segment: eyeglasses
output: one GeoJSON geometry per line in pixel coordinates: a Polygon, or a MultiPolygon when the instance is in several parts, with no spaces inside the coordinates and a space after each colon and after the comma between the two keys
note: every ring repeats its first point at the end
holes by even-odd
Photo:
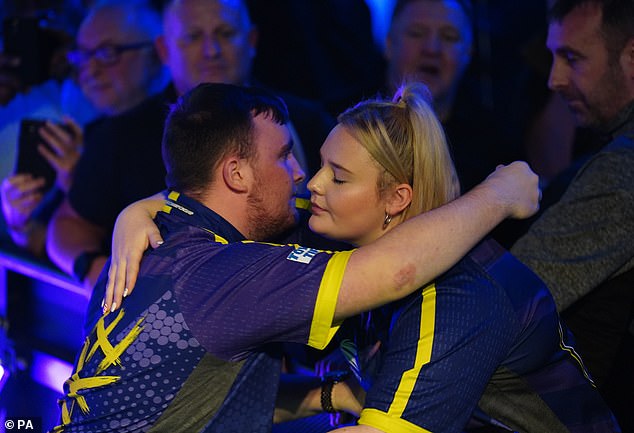
{"type": "Polygon", "coordinates": [[[141,42],[126,44],[106,44],[98,47],[92,50],[86,50],[78,49],[70,51],[67,55],[68,62],[75,67],[78,67],[88,62],[93,57],[98,63],[104,66],[110,66],[115,64],[119,61],[121,54],[127,51],[136,50],[151,46],[154,44],[150,41],[144,41],[146,42],[141,42]]]}

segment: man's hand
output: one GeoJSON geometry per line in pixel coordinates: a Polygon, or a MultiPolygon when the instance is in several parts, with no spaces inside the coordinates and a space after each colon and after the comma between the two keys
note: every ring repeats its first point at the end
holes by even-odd
{"type": "Polygon", "coordinates": [[[47,160],[56,171],[57,175],[56,182],[59,188],[66,193],[70,190],[74,171],[80,156],[83,143],[83,132],[80,126],[73,119],[66,117],[65,124],[70,128],[70,132],[55,124],[49,121],[39,130],[40,136],[50,147],[50,149],[43,145],[38,146],[38,150],[47,160]]]}

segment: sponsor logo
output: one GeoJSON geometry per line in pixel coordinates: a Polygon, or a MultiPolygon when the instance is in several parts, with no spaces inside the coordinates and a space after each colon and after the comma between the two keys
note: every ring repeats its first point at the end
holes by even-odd
{"type": "Polygon", "coordinates": [[[294,250],[287,256],[287,260],[289,260],[306,264],[310,263],[314,256],[316,256],[320,251],[316,249],[304,247],[299,247],[294,250]]]}

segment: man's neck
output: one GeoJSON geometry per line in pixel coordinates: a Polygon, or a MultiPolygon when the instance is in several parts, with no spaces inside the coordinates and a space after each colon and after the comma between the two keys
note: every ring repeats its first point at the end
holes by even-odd
{"type": "Polygon", "coordinates": [[[223,218],[228,222],[246,238],[249,238],[248,228],[247,205],[240,195],[236,195],[229,191],[218,188],[212,191],[208,191],[204,196],[200,198],[200,202],[207,207],[212,210],[223,218]]]}

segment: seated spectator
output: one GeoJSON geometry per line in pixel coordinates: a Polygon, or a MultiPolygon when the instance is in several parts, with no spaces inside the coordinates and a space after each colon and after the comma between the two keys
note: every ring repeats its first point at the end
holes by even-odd
{"type": "MultiPolygon", "coordinates": [[[[68,196],[54,216],[49,227],[47,250],[50,257],[59,267],[89,288],[93,286],[109,254],[111,234],[117,214],[130,203],[164,188],[165,171],[160,150],[164,123],[169,105],[180,95],[203,82],[214,82],[244,84],[251,81],[251,65],[256,52],[257,32],[251,23],[247,9],[242,0],[170,0],[163,11],[164,34],[157,40],[157,50],[172,76],[172,85],[156,96],[148,99],[135,109],[100,122],[86,138],[86,145],[75,172],[75,181],[68,196]]],[[[304,170],[315,171],[319,166],[318,148],[334,122],[323,110],[302,100],[285,95],[290,111],[294,153],[304,170]]]]}
{"type": "Polygon", "coordinates": [[[550,16],[547,45],[553,56],[549,80],[550,88],[565,98],[578,126],[595,129],[608,139],[606,145],[579,169],[561,198],[544,212],[524,236],[513,245],[512,252],[548,284],[562,316],[577,338],[579,351],[583,356],[602,393],[615,412],[624,431],[633,431],[634,371],[631,367],[634,339],[632,324],[634,320],[634,196],[634,59],[634,3],[630,0],[559,0],[554,2],[550,16]]]}
{"type": "MultiPolygon", "coordinates": [[[[104,116],[115,116],[133,107],[165,85],[166,74],[153,47],[153,40],[161,31],[159,14],[147,6],[123,2],[112,2],[95,7],[82,22],[77,38],[77,49],[69,53],[69,59],[75,68],[81,89],[93,106],[104,116]]],[[[79,124],[69,117],[65,117],[64,122],[71,129],[65,130],[50,120],[40,131],[41,140],[49,145],[51,149],[41,146],[40,151],[57,172],[55,191],[42,191],[43,179],[34,177],[29,173],[18,173],[5,179],[0,188],[2,199],[2,208],[9,232],[14,242],[38,256],[45,254],[46,225],[52,211],[71,187],[75,167],[83,145],[83,131],[79,124]]],[[[88,131],[94,126],[89,124],[88,131]]]]}
{"type": "MultiPolygon", "coordinates": [[[[398,221],[399,203],[377,210],[376,183],[369,191],[370,218],[360,230],[377,223],[372,232],[391,231],[376,241],[352,251],[335,253],[265,242],[295,224],[294,194],[304,175],[291,151],[291,133],[285,125],[288,117],[282,101],[259,89],[203,83],[178,99],[166,122],[163,147],[170,196],[169,208],[158,216],[166,244],[149,253],[142,265],[136,289],[125,298],[123,309],[115,311],[121,300],[103,302],[109,289],[103,272],[91,298],[85,331],[88,335],[62,402],[62,430],[124,428],[129,431],[147,430],[269,432],[271,425],[281,363],[279,342],[288,341],[323,347],[331,339],[341,319],[407,295],[434,275],[445,270],[503,216],[525,217],[536,211],[537,179],[521,162],[500,169],[475,191],[445,206],[414,217],[396,227],[384,223],[386,210],[398,221]],[[110,404],[140,392],[153,397],[149,405],[110,404]]],[[[320,406],[319,383],[296,409],[301,413],[314,413],[320,406]]],[[[326,143],[340,140],[341,128],[335,128],[326,143]]],[[[124,267],[111,270],[113,276],[126,273],[124,267]]],[[[367,156],[367,168],[380,171],[367,156]]],[[[139,263],[130,260],[131,270],[139,263]]],[[[351,400],[343,397],[338,404],[351,400]]]]}

